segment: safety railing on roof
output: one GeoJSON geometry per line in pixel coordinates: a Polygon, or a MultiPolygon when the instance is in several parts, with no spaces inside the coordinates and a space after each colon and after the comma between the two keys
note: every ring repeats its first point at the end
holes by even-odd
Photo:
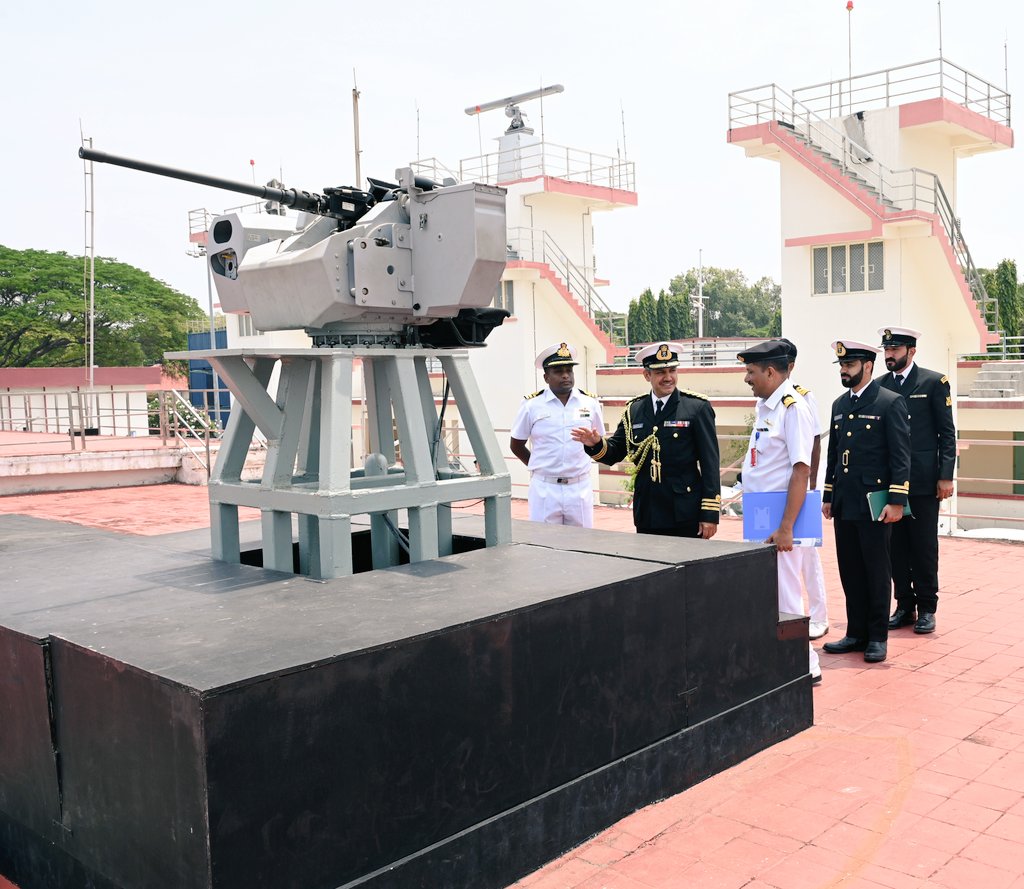
{"type": "Polygon", "coordinates": [[[945,98],[1005,126],[1011,126],[1011,108],[1010,97],[1006,90],[993,85],[950,61],[937,57],[931,59],[794,89],[794,96],[815,113],[827,117],[836,117],[858,110],[892,106],[934,98],[945,98]]]}
{"type": "Polygon", "coordinates": [[[959,361],[1012,361],[1016,362],[1024,361],[1024,336],[1007,336],[1001,333],[999,342],[988,346],[985,352],[966,353],[957,356],[959,361]]]}
{"type": "Polygon", "coordinates": [[[842,176],[836,184],[857,198],[853,186],[859,184],[878,198],[883,214],[897,213],[909,210],[922,210],[938,216],[980,313],[991,331],[998,330],[998,301],[989,295],[964,239],[959,221],[937,174],[918,168],[894,170],[879,162],[865,146],[776,84],[767,84],[729,94],[730,139],[734,129],[766,123],[778,132],[785,132],[831,164],[842,176]]]}
{"type": "Polygon", "coordinates": [[[165,446],[173,441],[189,451],[208,473],[211,467],[210,442],[220,437],[222,431],[204,409],[197,409],[177,390],[127,390],[110,387],[76,387],[61,389],[11,389],[0,391],[0,431],[68,435],[71,450],[87,450],[90,438],[103,436],[127,438],[157,436],[165,446]],[[196,449],[202,442],[202,452],[196,449]]]}
{"type": "Polygon", "coordinates": [[[445,178],[494,184],[501,184],[543,176],[627,191],[635,191],[635,176],[634,163],[624,159],[538,140],[515,148],[487,153],[460,161],[457,170],[451,170],[434,158],[421,159],[412,163],[413,171],[442,182],[445,178]]]}

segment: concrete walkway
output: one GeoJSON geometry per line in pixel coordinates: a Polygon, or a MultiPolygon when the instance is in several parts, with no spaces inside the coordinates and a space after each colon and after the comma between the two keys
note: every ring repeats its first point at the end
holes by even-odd
{"type": "MultiPolygon", "coordinates": [[[[516,889],[651,889],[656,886],[701,889],[1024,889],[1024,586],[1024,545],[944,537],[940,542],[942,586],[936,634],[917,637],[908,627],[890,634],[888,661],[868,666],[859,655],[821,655],[824,680],[815,690],[815,726],[684,792],[635,813],[519,883],[516,889]]],[[[184,486],[163,486],[1,497],[0,510],[138,534],[157,534],[208,525],[206,490],[184,486]]],[[[830,529],[821,552],[830,602],[831,631],[824,641],[842,636],[845,619],[830,529]]],[[[597,509],[596,524],[604,529],[632,531],[629,510],[597,509]]],[[[724,518],[720,533],[723,539],[740,539],[740,521],[724,518]]],[[[514,517],[525,518],[525,502],[514,501],[514,517]]]]}

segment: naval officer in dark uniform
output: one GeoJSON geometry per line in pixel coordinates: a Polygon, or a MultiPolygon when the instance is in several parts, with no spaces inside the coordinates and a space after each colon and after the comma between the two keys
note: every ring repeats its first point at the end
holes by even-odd
{"type": "Polygon", "coordinates": [[[834,520],[838,567],[846,601],[847,619],[846,637],[822,646],[827,653],[864,652],[864,661],[883,662],[887,655],[888,614],[891,585],[889,562],[891,525],[901,520],[908,497],[910,462],[910,433],[906,403],[902,396],[884,388],[871,378],[877,353],[874,347],[847,339],[833,343],[843,387],[848,390],[832,404],[822,511],[825,518],[834,520]],[[873,520],[867,494],[885,492],[885,503],[877,520],[873,520]]]}
{"type": "Polygon", "coordinates": [[[636,354],[652,390],[633,399],[627,404],[614,434],[606,439],[589,428],[574,429],[572,435],[595,461],[611,465],[628,458],[636,468],[633,505],[634,523],[639,533],[711,539],[717,531],[721,508],[720,462],[714,410],[705,395],[676,388],[680,348],[677,343],[662,343],[647,347],[636,354]]]}
{"type": "Polygon", "coordinates": [[[919,331],[908,328],[891,327],[879,330],[888,373],[878,379],[881,386],[901,394],[907,402],[910,417],[911,455],[909,502],[914,519],[892,527],[891,564],[896,607],[889,621],[889,630],[913,624],[915,633],[924,634],[934,632],[938,589],[938,518],[940,501],[952,496],[956,454],[956,432],[953,419],[951,393],[948,377],[917,365],[915,359],[919,331]]]}

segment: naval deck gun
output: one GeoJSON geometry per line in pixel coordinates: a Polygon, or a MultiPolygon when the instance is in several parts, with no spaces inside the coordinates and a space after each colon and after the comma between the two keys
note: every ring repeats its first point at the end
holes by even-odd
{"type": "Polygon", "coordinates": [[[486,545],[511,541],[510,477],[468,360],[467,347],[478,347],[509,313],[489,307],[506,261],[505,189],[480,183],[434,182],[400,168],[394,184],[370,178],[367,192],[353,187],[326,188],[322,194],[234,181],[80,148],[81,158],[248,194],[297,211],[297,215],[228,213],[213,219],[207,236],[207,257],[223,310],[250,316],[254,327],[266,331],[303,328],[314,342],[311,349],[231,349],[167,354],[169,358],[206,359],[231,390],[236,403],[209,484],[213,557],[232,563],[242,559],[237,507],[250,506],[261,510],[263,565],[324,579],[353,573],[352,515],[369,515],[374,569],[399,564],[401,548],[412,562],[452,553],[451,503],[467,499],[484,499],[486,545]],[[429,379],[427,358],[439,359],[480,469],[478,476],[449,465],[442,438],[443,401],[439,416],[429,379]],[[352,467],[353,437],[352,374],[358,362],[362,365],[368,418],[368,455],[362,467],[352,467]],[[258,430],[267,443],[267,461],[259,481],[242,481],[243,463],[258,430]],[[407,511],[408,531],[399,530],[399,509],[407,511]],[[294,555],[293,517],[297,517],[299,547],[294,555]],[[276,393],[268,391],[278,368],[276,393]]]}

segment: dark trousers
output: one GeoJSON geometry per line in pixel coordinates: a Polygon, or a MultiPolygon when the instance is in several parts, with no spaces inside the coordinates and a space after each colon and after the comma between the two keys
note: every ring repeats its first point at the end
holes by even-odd
{"type": "Polygon", "coordinates": [[[908,497],[913,517],[904,519],[892,526],[891,555],[891,571],[897,607],[908,611],[913,610],[934,613],[937,609],[938,575],[938,547],[937,528],[940,501],[933,494],[908,497]]]}
{"type": "Polygon", "coordinates": [[[672,527],[663,528],[645,528],[637,527],[637,533],[664,536],[670,536],[696,538],[699,536],[699,522],[685,522],[672,527]]]}
{"type": "Polygon", "coordinates": [[[846,602],[847,620],[847,635],[862,640],[883,642],[887,640],[890,596],[891,590],[890,563],[890,524],[861,520],[834,519],[834,526],[838,565],[846,602]]]}

